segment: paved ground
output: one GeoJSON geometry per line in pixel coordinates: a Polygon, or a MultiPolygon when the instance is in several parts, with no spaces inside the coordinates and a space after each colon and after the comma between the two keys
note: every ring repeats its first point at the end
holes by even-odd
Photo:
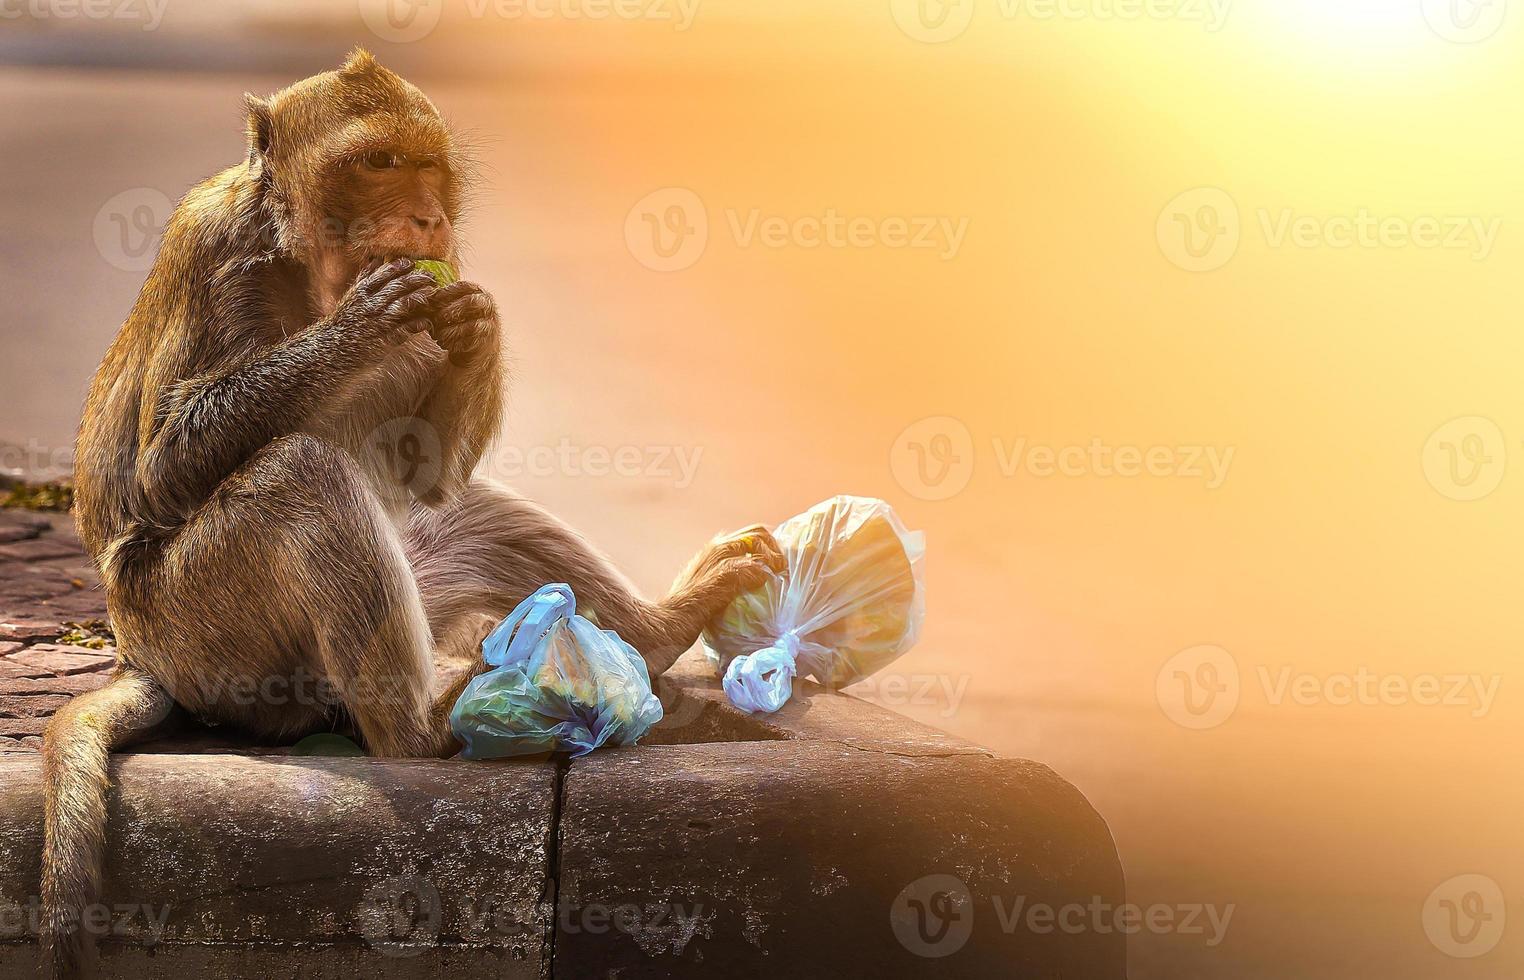
{"type": "Polygon", "coordinates": [[[69,516],[0,509],[0,753],[37,752],[46,720],[72,696],[104,685],[113,661],[113,649],[59,642],[60,638],[77,637],[104,622],[107,607],[95,573],[85,556],[69,516]]]}

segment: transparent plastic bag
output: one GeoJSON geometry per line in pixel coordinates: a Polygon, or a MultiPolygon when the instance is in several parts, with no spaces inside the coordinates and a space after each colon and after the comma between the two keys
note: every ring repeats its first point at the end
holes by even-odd
{"type": "Polygon", "coordinates": [[[466,745],[462,755],[472,760],[565,751],[579,757],[602,745],[633,745],[664,716],[660,701],[653,695],[647,667],[639,654],[613,631],[601,629],[575,612],[575,596],[566,584],[548,584],[523,601],[482,643],[485,662],[497,668],[477,676],[468,684],[451,711],[452,732],[466,745]]]}
{"type": "Polygon", "coordinates": [[[724,690],[733,704],[747,711],[776,711],[790,698],[795,675],[811,677],[828,688],[840,688],[882,668],[914,645],[924,619],[923,534],[907,531],[887,502],[871,498],[836,496],[779,525],[773,532],[787,560],[787,569],[756,590],[739,596],[703,633],[705,650],[722,673],[724,690]]]}

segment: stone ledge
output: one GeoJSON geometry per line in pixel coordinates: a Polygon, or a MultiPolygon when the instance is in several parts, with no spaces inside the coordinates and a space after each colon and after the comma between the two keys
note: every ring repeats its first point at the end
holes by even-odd
{"type": "MultiPolygon", "coordinates": [[[[475,764],[345,758],[158,755],[122,755],[113,760],[102,905],[104,966],[107,976],[268,976],[267,970],[312,959],[338,974],[343,963],[386,976],[394,959],[462,978],[539,977],[548,927],[548,857],[559,776],[551,763],[475,764]],[[198,967],[215,963],[218,969],[203,975],[198,967]]],[[[13,757],[0,766],[0,974],[20,977],[36,955],[29,915],[37,900],[42,841],[41,765],[36,757],[13,757]]],[[[435,974],[397,970],[397,975],[435,974]]]]}
{"type": "MultiPolygon", "coordinates": [[[[774,715],[749,715],[730,706],[704,657],[692,651],[656,684],[668,716],[637,748],[602,751],[579,760],[477,763],[311,757],[193,725],[113,759],[103,912],[111,921],[102,944],[104,976],[156,980],[196,977],[477,977],[902,976],[1125,977],[1125,946],[1121,934],[1024,931],[1009,919],[1015,902],[1052,906],[1123,902],[1123,876],[1107,826],[1078,791],[1042,765],[1009,759],[853,697],[799,681],[792,701],[774,715]],[[926,945],[913,918],[956,891],[950,943],[926,945]]],[[[0,563],[0,977],[31,977],[37,952],[27,918],[37,896],[41,848],[40,732],[48,717],[71,697],[104,684],[112,650],[68,647],[74,621],[104,630],[105,604],[67,516],[0,513],[13,541],[41,542],[0,563]]]]}
{"type": "Polygon", "coordinates": [[[1075,789],[1042,765],[973,755],[916,757],[826,742],[720,744],[615,750],[578,761],[567,774],[560,828],[558,923],[555,952],[556,976],[683,977],[746,976],[813,977],[1073,977],[1097,980],[1125,978],[1125,936],[1057,931],[1043,934],[1005,925],[1016,903],[1057,907],[1122,902],[1123,876],[1107,825],[1075,789]],[[594,931],[569,916],[567,909],[620,908],[683,910],[691,925],[652,932],[594,931]],[[915,921],[944,876],[964,893],[955,927],[938,941],[924,942],[923,923],[935,937],[940,923],[915,921]]]}

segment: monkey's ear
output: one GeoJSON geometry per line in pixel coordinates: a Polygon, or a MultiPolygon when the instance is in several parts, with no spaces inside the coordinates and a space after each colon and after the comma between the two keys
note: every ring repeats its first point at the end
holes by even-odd
{"type": "Polygon", "coordinates": [[[273,123],[269,103],[251,94],[245,94],[245,104],[248,114],[247,128],[248,140],[248,157],[250,169],[256,173],[262,170],[271,145],[273,123]]]}
{"type": "Polygon", "coordinates": [[[376,70],[379,66],[374,57],[367,49],[357,46],[350,54],[340,69],[340,73],[346,75],[362,75],[376,70]]]}

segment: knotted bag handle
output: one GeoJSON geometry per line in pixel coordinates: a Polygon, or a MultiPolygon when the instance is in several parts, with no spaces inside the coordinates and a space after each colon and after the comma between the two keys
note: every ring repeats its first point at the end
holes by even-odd
{"type": "Polygon", "coordinates": [[[575,614],[576,602],[571,587],[563,583],[552,583],[543,586],[524,600],[487,637],[482,643],[483,656],[486,663],[497,668],[526,662],[545,635],[552,629],[575,614]]]}

